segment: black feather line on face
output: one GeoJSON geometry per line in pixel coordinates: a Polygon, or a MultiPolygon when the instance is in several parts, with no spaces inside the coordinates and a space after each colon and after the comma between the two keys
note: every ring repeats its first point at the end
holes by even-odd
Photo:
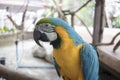
{"type": "Polygon", "coordinates": [[[58,35],[58,37],[54,42],[53,40],[50,44],[54,46],[52,47],[56,49],[60,48],[61,44],[61,39],[58,35]]]}

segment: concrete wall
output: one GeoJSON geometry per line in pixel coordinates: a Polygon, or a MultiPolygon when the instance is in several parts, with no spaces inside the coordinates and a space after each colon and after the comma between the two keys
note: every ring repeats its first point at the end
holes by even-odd
{"type": "MultiPolygon", "coordinates": [[[[0,48],[2,46],[6,46],[10,45],[15,44],[15,39],[16,41],[17,37],[16,33],[1,33],[0,36],[0,48]]],[[[33,32],[26,32],[25,31],[23,40],[32,39],[33,39],[33,32]]],[[[18,33],[18,40],[22,40],[22,34],[20,33],[18,33]]]]}

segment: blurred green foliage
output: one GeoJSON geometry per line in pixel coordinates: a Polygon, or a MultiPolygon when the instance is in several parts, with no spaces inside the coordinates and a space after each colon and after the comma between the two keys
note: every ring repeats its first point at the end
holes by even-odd
{"type": "Polygon", "coordinates": [[[113,27],[116,28],[120,28],[120,16],[113,19],[113,27]]]}
{"type": "Polygon", "coordinates": [[[0,33],[9,32],[14,32],[14,31],[13,27],[12,29],[10,29],[6,26],[2,26],[4,27],[0,27],[0,33]]]}
{"type": "Polygon", "coordinates": [[[95,7],[94,1],[93,3],[92,1],[88,3],[88,5],[81,9],[77,14],[84,22],[88,27],[91,26],[93,26],[93,22],[94,14],[94,5],[95,7]]]}
{"type": "MultiPolygon", "coordinates": [[[[93,26],[94,10],[95,2],[94,0],[92,1],[90,1],[87,5],[77,12],[77,14],[84,22],[88,27],[91,26],[93,26]]],[[[89,1],[87,0],[73,0],[75,1],[71,0],[67,0],[63,1],[64,3],[64,7],[63,8],[71,10],[73,10],[73,11],[77,9],[81,6],[87,2],[85,1],[89,1]]],[[[74,24],[79,23],[79,20],[77,18],[75,20],[77,21],[73,21],[76,23],[74,24]]]]}

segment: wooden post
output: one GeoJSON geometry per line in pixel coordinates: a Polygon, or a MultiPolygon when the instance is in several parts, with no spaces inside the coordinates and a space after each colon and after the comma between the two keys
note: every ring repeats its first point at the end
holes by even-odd
{"type": "Polygon", "coordinates": [[[74,13],[71,13],[71,25],[74,29],[74,13]]]}
{"type": "Polygon", "coordinates": [[[93,38],[93,44],[97,44],[97,43],[101,42],[101,40],[103,33],[103,26],[104,12],[104,1],[106,0],[96,0],[95,10],[94,19],[94,25],[93,38]]]}

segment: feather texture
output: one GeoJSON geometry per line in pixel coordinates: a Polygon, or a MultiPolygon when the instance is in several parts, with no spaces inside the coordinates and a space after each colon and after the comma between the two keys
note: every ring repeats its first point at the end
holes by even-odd
{"type": "Polygon", "coordinates": [[[98,80],[99,76],[98,77],[99,73],[98,75],[99,71],[98,73],[99,69],[99,62],[97,53],[95,49],[92,45],[85,43],[87,44],[84,44],[80,54],[82,55],[80,55],[82,62],[82,67],[84,78],[86,80],[98,80]]]}
{"type": "Polygon", "coordinates": [[[65,80],[98,80],[99,76],[98,77],[99,66],[99,62],[97,53],[95,49],[92,45],[86,43],[76,31],[66,22],[65,21],[58,18],[44,18],[39,21],[38,21],[37,25],[44,23],[48,23],[55,26],[54,29],[54,30],[57,34],[57,38],[56,40],[51,42],[54,48],[53,52],[54,58],[54,64],[56,68],[58,75],[63,77],[64,79],[65,80]]]}

